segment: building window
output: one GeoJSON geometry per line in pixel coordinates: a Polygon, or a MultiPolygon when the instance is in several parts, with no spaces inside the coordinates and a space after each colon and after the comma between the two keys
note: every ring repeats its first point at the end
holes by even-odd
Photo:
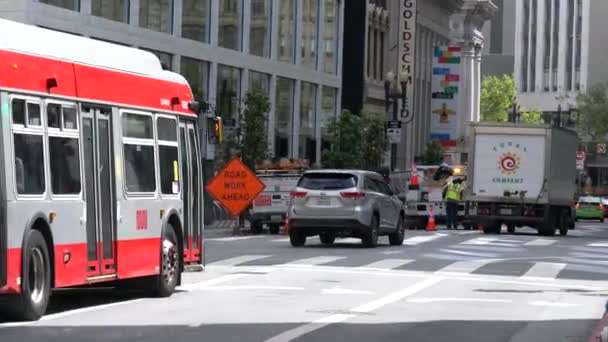
{"type": "Polygon", "coordinates": [[[123,113],[122,118],[122,126],[123,148],[125,171],[126,188],[128,192],[141,193],[155,192],[156,188],[155,173],[149,171],[155,169],[153,129],[152,117],[148,115],[135,114],[131,113],[123,113]]]}
{"type": "Polygon", "coordinates": [[[235,127],[239,110],[241,81],[241,70],[237,68],[223,65],[219,65],[218,68],[216,101],[218,114],[224,119],[225,126],[230,126],[235,127]]]}
{"type": "Polygon", "coordinates": [[[522,70],[521,87],[522,92],[528,92],[528,76],[529,54],[529,48],[528,44],[530,19],[529,6],[528,1],[524,1],[524,8],[523,12],[524,17],[523,20],[522,41],[521,72],[522,70]]]}
{"type": "Polygon", "coordinates": [[[328,73],[335,74],[337,70],[337,62],[338,40],[337,36],[339,19],[338,12],[338,6],[336,0],[323,0],[325,8],[324,23],[324,71],[328,73]]]}
{"type": "Polygon", "coordinates": [[[177,122],[174,118],[162,117],[157,117],[158,143],[158,153],[160,176],[161,193],[166,194],[179,194],[179,162],[178,153],[177,130],[177,122]]]}
{"type": "Polygon", "coordinates": [[[46,4],[63,8],[75,11],[80,11],[80,0],[39,0],[40,3],[46,4]]]}
{"type": "Polygon", "coordinates": [[[159,60],[164,71],[165,70],[172,70],[173,55],[169,53],[159,51],[150,49],[142,48],[140,48],[140,49],[153,53],[159,60]]]}
{"type": "Polygon", "coordinates": [[[241,50],[242,41],[241,36],[242,32],[242,10],[243,0],[220,0],[220,9],[218,35],[218,43],[220,47],[236,50],[241,50]]]}
{"type": "Polygon", "coordinates": [[[302,29],[302,44],[301,49],[302,65],[316,69],[317,57],[318,29],[318,0],[303,0],[302,29]]]}
{"type": "Polygon", "coordinates": [[[295,4],[295,0],[280,0],[279,27],[279,43],[278,60],[285,62],[292,63],[294,62],[295,40],[295,12],[296,8],[295,4]]]}
{"type": "Polygon", "coordinates": [[[300,113],[300,120],[299,131],[300,135],[299,140],[299,156],[309,161],[310,166],[316,161],[316,137],[315,133],[316,121],[316,103],[317,86],[314,84],[306,82],[301,82],[300,113]]]}
{"type": "Polygon", "coordinates": [[[182,37],[205,43],[209,43],[210,5],[210,0],[183,0],[182,21],[182,37]]]}
{"type": "Polygon", "coordinates": [[[537,40],[537,7],[538,3],[537,0],[531,0],[531,17],[530,15],[531,23],[531,32],[530,63],[530,91],[535,93],[536,89],[536,62],[537,40]]]}
{"type": "Polygon", "coordinates": [[[251,71],[249,73],[249,81],[248,88],[249,90],[258,89],[262,90],[267,96],[269,95],[270,83],[270,75],[263,73],[251,71]]]}
{"type": "Polygon", "coordinates": [[[187,79],[191,87],[195,99],[199,100],[208,98],[209,72],[209,63],[199,60],[186,57],[181,57],[180,73],[187,79]]]}
{"type": "Polygon", "coordinates": [[[272,4],[270,0],[251,0],[251,20],[249,34],[250,34],[249,49],[251,54],[262,57],[269,57],[270,53],[271,13],[272,4]]]}
{"type": "Polygon", "coordinates": [[[320,118],[319,118],[321,129],[321,151],[323,155],[331,149],[331,138],[328,129],[329,125],[333,120],[337,118],[337,89],[328,87],[322,87],[322,98],[320,118]]]}
{"type": "Polygon", "coordinates": [[[553,21],[554,19],[553,26],[553,59],[552,63],[553,73],[554,76],[552,80],[552,85],[553,91],[557,91],[558,87],[557,72],[558,65],[559,47],[559,32],[560,26],[559,28],[560,16],[560,0],[554,0],[553,5],[554,14],[553,21]]]}
{"type": "Polygon", "coordinates": [[[129,22],[129,0],[92,0],[91,5],[92,15],[120,22],[127,23],[129,22]]]}
{"type": "Polygon", "coordinates": [[[140,28],[141,27],[161,32],[172,33],[173,13],[173,0],[140,0],[139,21],[140,28]]]}
{"type": "Polygon", "coordinates": [[[294,92],[294,80],[277,77],[276,92],[275,117],[274,123],[275,141],[275,158],[282,158],[290,156],[289,148],[292,135],[292,127],[294,92]]]}

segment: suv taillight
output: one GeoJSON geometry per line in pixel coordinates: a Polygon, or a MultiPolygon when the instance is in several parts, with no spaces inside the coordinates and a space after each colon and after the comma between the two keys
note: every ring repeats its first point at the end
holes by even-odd
{"type": "Polygon", "coordinates": [[[600,203],[599,205],[599,209],[602,210],[604,210],[604,205],[600,203]]]}
{"type": "Polygon", "coordinates": [[[306,197],[307,193],[307,192],[298,191],[294,191],[290,193],[290,196],[293,198],[302,198],[306,197]]]}
{"type": "Polygon", "coordinates": [[[348,199],[360,199],[364,197],[365,197],[365,193],[359,192],[343,192],[339,194],[341,195],[341,197],[348,199]]]}

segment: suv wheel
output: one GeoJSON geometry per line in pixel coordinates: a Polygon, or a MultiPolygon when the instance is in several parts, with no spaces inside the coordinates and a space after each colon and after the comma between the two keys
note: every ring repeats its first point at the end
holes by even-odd
{"type": "Polygon", "coordinates": [[[374,215],[371,222],[369,229],[369,231],[365,232],[363,235],[362,241],[364,246],[367,247],[373,248],[377,246],[378,244],[379,223],[379,219],[377,215],[374,215]]]}
{"type": "Polygon", "coordinates": [[[330,245],[334,243],[335,239],[335,235],[334,235],[330,233],[323,233],[318,236],[320,236],[320,240],[323,244],[328,245],[330,245]]]}
{"type": "Polygon", "coordinates": [[[251,223],[251,233],[255,235],[258,235],[262,233],[263,231],[263,224],[259,221],[254,221],[252,222],[251,223]]]}
{"type": "Polygon", "coordinates": [[[402,245],[404,240],[404,234],[403,219],[400,215],[397,225],[397,228],[395,232],[389,235],[389,241],[391,245],[396,246],[402,245]]]}
{"type": "Polygon", "coordinates": [[[306,236],[302,233],[295,229],[290,229],[289,232],[290,242],[293,247],[299,247],[304,246],[304,245],[306,241],[306,236]]]}

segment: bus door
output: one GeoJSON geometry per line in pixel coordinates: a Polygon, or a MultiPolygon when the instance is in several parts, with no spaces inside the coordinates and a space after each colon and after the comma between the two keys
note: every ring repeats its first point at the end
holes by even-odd
{"type": "Polygon", "coordinates": [[[182,191],[184,223],[184,260],[188,263],[192,263],[201,262],[202,204],[202,190],[200,158],[196,126],[192,122],[182,120],[180,123],[180,130],[179,141],[181,153],[181,167],[182,191]]]}
{"type": "Polygon", "coordinates": [[[87,271],[87,277],[111,277],[116,274],[115,242],[116,238],[115,221],[115,192],[113,178],[112,148],[111,115],[111,109],[91,107],[83,105],[81,110],[83,139],[85,180],[86,220],[87,252],[88,256],[87,271]]]}

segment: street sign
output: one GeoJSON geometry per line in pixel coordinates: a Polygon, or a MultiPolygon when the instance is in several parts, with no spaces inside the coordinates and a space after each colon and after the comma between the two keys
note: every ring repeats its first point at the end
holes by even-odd
{"type": "Polygon", "coordinates": [[[250,206],[254,199],[264,190],[265,186],[247,166],[239,159],[235,158],[228,163],[211,181],[206,188],[210,195],[220,203],[232,216],[237,217],[250,206]]]}
{"type": "Polygon", "coordinates": [[[576,161],[576,169],[580,171],[585,169],[584,168],[585,160],[586,156],[584,151],[579,151],[577,152],[576,161]]]}
{"type": "Polygon", "coordinates": [[[387,136],[390,144],[399,144],[401,141],[401,132],[402,122],[397,120],[387,121],[387,136]]]}
{"type": "Polygon", "coordinates": [[[606,154],[607,152],[607,144],[605,143],[598,143],[597,146],[597,154],[606,154]]]}

